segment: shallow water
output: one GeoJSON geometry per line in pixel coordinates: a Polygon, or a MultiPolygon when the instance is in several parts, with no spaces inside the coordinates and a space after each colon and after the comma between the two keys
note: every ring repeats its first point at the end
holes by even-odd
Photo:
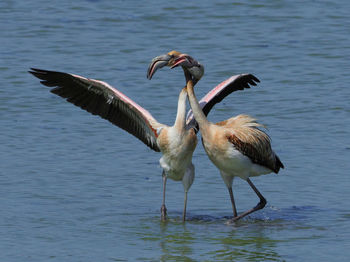
{"type": "MultiPolygon", "coordinates": [[[[7,261],[308,261],[345,261],[350,255],[349,157],[350,153],[349,59],[350,55],[348,1],[314,1],[307,3],[299,1],[240,2],[233,4],[228,1],[192,1],[187,3],[154,1],[62,1],[58,4],[45,1],[15,1],[3,0],[0,4],[0,77],[2,81],[0,92],[0,206],[0,261],[7,261]],[[200,97],[217,84],[232,75],[245,72],[254,73],[261,81],[259,86],[243,92],[236,92],[214,108],[209,117],[214,122],[242,113],[250,114],[267,126],[273,147],[286,167],[279,175],[270,175],[254,178],[253,182],[268,200],[266,208],[232,225],[226,224],[232,213],[228,194],[217,170],[209,161],[199,142],[193,158],[196,169],[196,179],[189,193],[188,222],[181,223],[183,192],[182,183],[168,182],[166,202],[170,219],[167,223],[160,223],[161,185],[161,170],[158,163],[160,155],[146,148],[141,142],[97,116],[93,116],[53,95],[26,71],[33,67],[69,72],[106,81],[120,90],[151,112],[158,121],[169,124],[174,121],[179,90],[184,84],[182,70],[161,70],[150,82],[146,78],[146,70],[150,59],[173,49],[191,54],[205,65],[206,74],[196,87],[196,93],[200,97]]],[[[255,205],[259,199],[244,181],[235,179],[234,188],[238,210],[243,211],[255,205]]]]}

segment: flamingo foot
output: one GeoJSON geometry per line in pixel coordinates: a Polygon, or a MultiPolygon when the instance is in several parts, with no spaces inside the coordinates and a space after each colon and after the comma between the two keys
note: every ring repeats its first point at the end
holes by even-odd
{"type": "Polygon", "coordinates": [[[260,200],[260,202],[253,208],[243,213],[242,214],[232,218],[233,219],[229,220],[227,224],[231,224],[248,215],[256,211],[264,208],[267,202],[265,198],[262,197],[260,200]]]}

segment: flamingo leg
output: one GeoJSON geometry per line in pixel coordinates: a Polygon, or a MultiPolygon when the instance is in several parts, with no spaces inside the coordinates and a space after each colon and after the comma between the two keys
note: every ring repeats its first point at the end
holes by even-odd
{"type": "Polygon", "coordinates": [[[248,183],[257,195],[259,197],[260,201],[255,207],[243,213],[238,216],[234,217],[231,221],[234,222],[252,213],[265,207],[265,206],[267,202],[266,200],[254,185],[248,177],[247,181],[248,183]]]}
{"type": "Polygon", "coordinates": [[[234,198],[233,194],[232,187],[228,188],[228,189],[230,196],[232,206],[233,212],[233,218],[237,217],[237,211],[234,198]]]}
{"type": "Polygon", "coordinates": [[[163,179],[163,197],[161,209],[161,219],[162,221],[166,221],[167,210],[165,204],[165,198],[166,184],[167,178],[165,173],[163,169],[162,177],[163,179]]]}
{"type": "Polygon", "coordinates": [[[186,215],[187,201],[187,193],[189,192],[185,191],[184,202],[183,217],[183,221],[184,223],[186,219],[186,215]]]}

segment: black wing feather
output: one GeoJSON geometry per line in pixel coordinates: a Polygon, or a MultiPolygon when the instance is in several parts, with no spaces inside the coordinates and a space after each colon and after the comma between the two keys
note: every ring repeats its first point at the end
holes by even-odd
{"type": "MultiPolygon", "coordinates": [[[[233,81],[226,86],[226,87],[219,91],[210,98],[207,102],[203,108],[203,113],[207,116],[215,104],[219,103],[227,96],[233,92],[250,88],[250,85],[255,86],[257,85],[256,82],[260,82],[258,78],[251,74],[241,74],[233,81]]],[[[202,98],[205,99],[205,97],[202,98]]]]}
{"type": "MultiPolygon", "coordinates": [[[[215,87],[204,96],[199,102],[200,106],[202,107],[203,113],[207,116],[211,110],[216,104],[221,102],[224,98],[233,92],[247,88],[250,88],[250,85],[255,86],[260,82],[258,78],[251,74],[242,74],[238,75],[235,75],[224,81],[215,87]]],[[[198,124],[195,120],[193,115],[192,110],[189,110],[186,120],[186,125],[187,129],[191,128],[195,128],[196,131],[200,130],[198,124]]]]}
{"type": "Polygon", "coordinates": [[[152,149],[158,152],[160,151],[156,141],[157,137],[156,131],[151,125],[150,120],[157,122],[149,113],[116,89],[103,82],[66,73],[31,68],[30,73],[42,80],[41,83],[46,86],[55,88],[49,90],[53,93],[64,98],[69,102],[89,112],[94,115],[98,115],[137,137],[139,139],[152,149]]]}

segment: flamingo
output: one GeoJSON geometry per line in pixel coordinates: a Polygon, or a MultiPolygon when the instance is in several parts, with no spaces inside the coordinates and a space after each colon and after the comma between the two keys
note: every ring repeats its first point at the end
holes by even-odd
{"type": "MultiPolygon", "coordinates": [[[[165,194],[167,177],[176,181],[182,181],[184,189],[184,205],[182,219],[186,220],[187,194],[194,180],[195,170],[192,160],[193,153],[197,144],[197,124],[192,115],[188,113],[187,122],[185,122],[187,92],[185,87],[179,93],[177,113],[174,125],[170,126],[160,123],[145,109],[121,92],[107,83],[102,81],[83,77],[78,75],[60,72],[31,68],[30,73],[41,80],[42,84],[49,87],[54,87],[50,91],[92,114],[100,116],[133,135],[154,151],[163,153],[159,161],[162,168],[163,188],[163,196],[161,210],[161,220],[165,222],[166,218],[165,194]]],[[[203,110],[208,114],[213,106],[234,91],[249,87],[248,83],[255,84],[250,81],[249,77],[231,77],[214,88],[207,94],[212,94],[210,100],[206,95],[202,103],[203,110]]],[[[175,58],[181,54],[179,52],[173,51],[167,54],[159,56],[153,59],[149,66],[147,75],[150,80],[154,72],[160,68],[166,65],[170,66],[175,58]]]]}
{"type": "MultiPolygon", "coordinates": [[[[260,129],[263,125],[259,124],[256,119],[248,115],[239,115],[217,123],[211,123],[207,118],[205,112],[200,103],[197,99],[194,92],[194,85],[200,80],[204,73],[200,68],[199,63],[189,55],[185,54],[177,54],[176,58],[172,60],[170,66],[173,68],[181,65],[185,73],[187,92],[189,101],[195,120],[199,127],[202,137],[202,143],[209,158],[212,162],[219,170],[222,178],[228,189],[232,206],[233,214],[232,222],[236,221],[252,213],[265,207],[267,201],[251,181],[249,177],[259,176],[273,172],[277,174],[284,166],[275,152],[272,150],[269,136],[265,132],[260,129]],[[259,198],[260,200],[256,206],[238,215],[233,194],[232,186],[234,177],[239,177],[247,182],[259,198]]],[[[212,102],[214,94],[208,94],[207,99],[212,102]]],[[[256,77],[251,79],[256,81],[256,77]]]]}

